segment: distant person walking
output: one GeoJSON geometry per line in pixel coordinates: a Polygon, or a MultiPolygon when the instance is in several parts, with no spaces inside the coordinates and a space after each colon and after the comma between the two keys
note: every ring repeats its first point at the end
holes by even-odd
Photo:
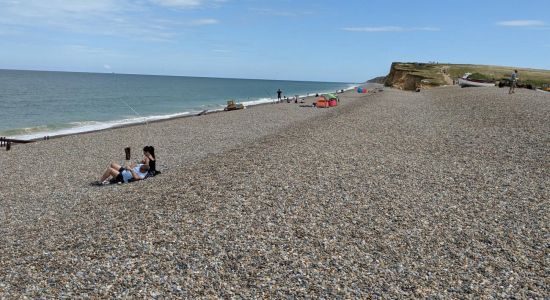
{"type": "Polygon", "coordinates": [[[280,102],[282,98],[282,92],[279,88],[278,90],[277,93],[278,98],[278,102],[280,102]]]}
{"type": "Polygon", "coordinates": [[[519,77],[518,75],[518,71],[516,70],[515,69],[510,78],[510,85],[509,94],[515,93],[515,89],[517,84],[517,81],[519,77]]]}

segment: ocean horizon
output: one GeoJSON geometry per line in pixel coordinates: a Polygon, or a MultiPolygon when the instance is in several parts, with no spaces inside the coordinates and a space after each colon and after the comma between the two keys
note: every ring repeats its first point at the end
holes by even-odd
{"type": "Polygon", "coordinates": [[[0,70],[0,136],[19,139],[37,139],[47,136],[65,135],[99,130],[126,125],[166,119],[195,114],[205,110],[212,111],[223,110],[228,100],[234,100],[247,106],[273,102],[277,97],[276,90],[281,89],[285,97],[304,97],[311,94],[332,92],[354,88],[358,83],[225,78],[104,73],[89,73],[50,71],[0,70]]]}

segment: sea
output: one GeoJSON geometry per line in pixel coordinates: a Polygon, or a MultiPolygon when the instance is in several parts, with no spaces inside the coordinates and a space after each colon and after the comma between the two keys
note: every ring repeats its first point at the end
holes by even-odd
{"type": "Polygon", "coordinates": [[[279,88],[286,97],[303,96],[352,89],[358,84],[353,83],[246,79],[214,78],[177,76],[138,75],[106,73],[89,73],[9,70],[0,70],[0,137],[20,139],[34,139],[99,130],[136,123],[141,123],[196,114],[205,110],[212,111],[223,110],[229,99],[247,106],[273,102],[277,97],[276,93],[279,88]]]}

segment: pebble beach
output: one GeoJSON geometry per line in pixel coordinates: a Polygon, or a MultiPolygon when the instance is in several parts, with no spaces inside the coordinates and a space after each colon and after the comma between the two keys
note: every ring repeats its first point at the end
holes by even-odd
{"type": "Polygon", "coordinates": [[[346,298],[453,298],[468,299],[491,298],[545,299],[550,295],[550,94],[520,89],[513,96],[501,88],[460,88],[455,86],[435,88],[417,93],[388,89],[378,93],[357,94],[353,90],[340,95],[340,106],[322,110],[290,103],[260,105],[237,111],[223,112],[69,136],[13,146],[10,152],[0,149],[0,298],[346,298]],[[139,160],[144,145],[155,145],[160,176],[129,184],[93,186],[110,162],[124,161],[124,147],[132,147],[132,160],[139,160]]]}

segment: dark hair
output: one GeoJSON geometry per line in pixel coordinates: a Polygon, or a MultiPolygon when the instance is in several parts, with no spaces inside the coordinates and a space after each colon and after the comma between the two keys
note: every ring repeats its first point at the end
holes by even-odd
{"type": "Polygon", "coordinates": [[[145,146],[143,149],[144,152],[146,152],[150,153],[154,160],[155,159],[156,159],[154,151],[155,151],[153,146],[145,146]]]}

